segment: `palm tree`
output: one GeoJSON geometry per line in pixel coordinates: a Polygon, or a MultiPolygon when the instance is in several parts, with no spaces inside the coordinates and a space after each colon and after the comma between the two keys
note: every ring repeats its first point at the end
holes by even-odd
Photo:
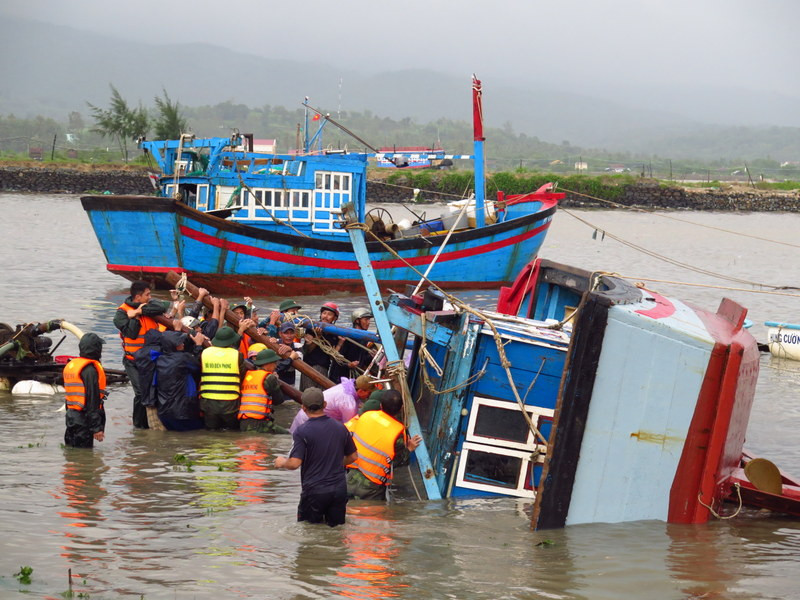
{"type": "Polygon", "coordinates": [[[125,161],[129,159],[127,142],[145,136],[149,127],[149,118],[146,110],[140,104],[138,108],[132,109],[114,86],[109,84],[112,92],[110,109],[103,109],[86,102],[96,123],[92,131],[99,133],[104,137],[109,137],[116,140],[125,161]]]}
{"type": "Polygon", "coordinates": [[[163,90],[163,98],[156,96],[155,103],[159,114],[153,125],[155,135],[157,140],[179,139],[182,133],[186,132],[188,128],[187,121],[181,114],[179,104],[176,100],[173,104],[165,90],[163,90]]]}

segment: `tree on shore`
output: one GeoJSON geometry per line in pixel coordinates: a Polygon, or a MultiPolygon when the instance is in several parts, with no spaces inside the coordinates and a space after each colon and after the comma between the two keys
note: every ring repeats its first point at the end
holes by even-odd
{"type": "Polygon", "coordinates": [[[156,96],[154,99],[158,112],[158,116],[153,124],[154,133],[157,140],[162,140],[179,139],[181,134],[187,131],[188,127],[187,120],[181,113],[179,103],[171,101],[165,89],[162,89],[163,93],[163,98],[156,96]]]}
{"type": "Polygon", "coordinates": [[[116,140],[125,161],[129,160],[128,142],[136,139],[145,136],[149,128],[149,117],[145,108],[140,104],[138,108],[130,108],[114,85],[110,84],[112,94],[110,108],[103,109],[86,102],[96,123],[92,130],[102,135],[116,140]]]}

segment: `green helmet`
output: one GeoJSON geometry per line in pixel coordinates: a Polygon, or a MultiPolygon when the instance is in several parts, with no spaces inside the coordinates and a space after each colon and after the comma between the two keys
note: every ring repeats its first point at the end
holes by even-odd
{"type": "Polygon", "coordinates": [[[369,309],[363,308],[358,308],[353,311],[352,316],[352,322],[356,322],[358,320],[362,318],[371,318],[374,316],[369,309]]]}

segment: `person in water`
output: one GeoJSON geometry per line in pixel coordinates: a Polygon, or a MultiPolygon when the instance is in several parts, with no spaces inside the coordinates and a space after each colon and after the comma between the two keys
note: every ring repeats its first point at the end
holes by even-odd
{"type": "Polygon", "coordinates": [[[274,423],[273,406],[283,402],[283,394],[275,371],[280,357],[274,350],[264,348],[251,360],[256,369],[246,372],[241,385],[241,398],[238,418],[241,431],[245,431],[265,433],[288,434],[288,430],[274,423]]]}
{"type": "Polygon", "coordinates": [[[325,523],[332,527],[345,523],[346,504],[348,500],[345,467],[357,459],[356,447],[348,430],[340,423],[327,416],[324,411],[325,401],[321,389],[312,387],[304,391],[301,398],[302,410],[308,417],[307,421],[293,433],[293,444],[288,457],[278,456],[273,463],[276,468],[294,470],[301,467],[301,494],[296,520],[314,523],[325,523]]]}
{"type": "Polygon", "coordinates": [[[164,314],[170,308],[170,303],[152,299],[150,285],[143,281],[134,281],[130,287],[130,294],[118,308],[113,319],[114,324],[120,332],[124,352],[123,365],[134,391],[132,418],[134,428],[148,428],[148,424],[146,407],[143,403],[138,371],[135,365],[135,353],[144,346],[146,333],[152,329],[166,329],[156,322],[153,317],[164,314]]]}
{"type": "Polygon", "coordinates": [[[63,372],[66,407],[66,429],[64,439],[65,445],[77,448],[92,448],[94,440],[103,442],[106,419],[104,409],[106,378],[104,370],[100,362],[104,340],[94,333],[87,333],[79,340],[79,358],[72,359],[65,367],[63,372]]]}
{"type": "Polygon", "coordinates": [[[380,410],[369,410],[347,422],[346,427],[352,432],[358,453],[358,459],[347,468],[347,482],[348,496],[361,499],[386,499],[386,489],[391,485],[393,478],[393,466],[407,462],[410,452],[415,450],[422,441],[421,436],[407,437],[405,427],[402,423],[403,402],[401,393],[396,390],[387,390],[380,393],[380,410]]]}

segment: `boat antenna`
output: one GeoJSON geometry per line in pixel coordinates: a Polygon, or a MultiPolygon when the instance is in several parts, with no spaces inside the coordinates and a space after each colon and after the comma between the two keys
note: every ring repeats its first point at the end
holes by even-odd
{"type": "MultiPolygon", "coordinates": [[[[324,113],[314,107],[308,106],[309,109],[326,121],[329,122],[344,132],[352,137],[373,152],[373,153],[380,154],[379,150],[361,138],[353,132],[332,118],[331,118],[330,114],[324,113]]],[[[397,167],[396,159],[393,157],[386,159],[397,167]]]]}
{"type": "Polygon", "coordinates": [[[308,129],[309,125],[308,114],[309,104],[308,106],[309,97],[305,95],[303,104],[304,108],[304,138],[302,150],[304,155],[308,153],[309,140],[308,135],[308,129]]]}

